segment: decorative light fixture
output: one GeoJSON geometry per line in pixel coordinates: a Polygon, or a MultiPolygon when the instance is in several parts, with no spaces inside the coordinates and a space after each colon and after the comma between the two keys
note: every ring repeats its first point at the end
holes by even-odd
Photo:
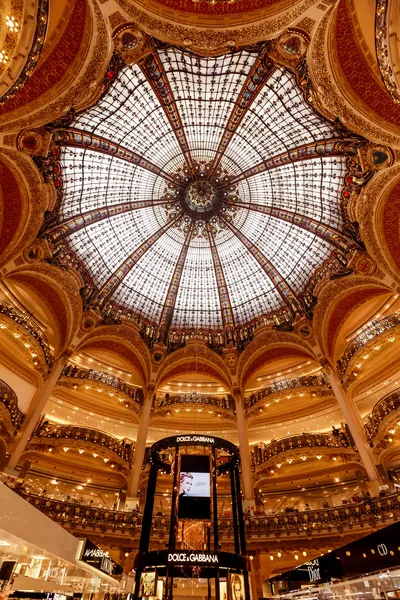
{"type": "MultiPolygon", "coordinates": [[[[0,50],[0,63],[5,64],[7,64],[9,60],[9,56],[7,54],[4,50],[0,50]]],[[[3,327],[4,329],[4,324],[3,327]]]]}
{"type": "Polygon", "coordinates": [[[64,445],[63,450],[64,452],[68,452],[69,451],[69,447],[65,446],[64,445]]]}
{"type": "Polygon", "coordinates": [[[8,15],[6,18],[6,25],[12,33],[17,33],[20,27],[20,25],[16,18],[13,16],[9,17],[8,15]]]}

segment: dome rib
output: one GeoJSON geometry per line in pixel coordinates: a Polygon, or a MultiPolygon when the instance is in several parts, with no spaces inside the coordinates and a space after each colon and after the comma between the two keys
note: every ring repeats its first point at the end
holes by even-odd
{"type": "Polygon", "coordinates": [[[275,65],[270,60],[267,52],[269,45],[265,44],[247,76],[227,123],[221,138],[210,171],[212,177],[218,167],[231,140],[246,114],[246,112],[275,70],[275,65]]]}
{"type": "Polygon", "coordinates": [[[338,249],[343,259],[358,246],[345,227],[349,220],[342,198],[345,175],[365,140],[325,119],[306,100],[295,75],[268,56],[269,42],[207,58],[154,40],[152,53],[138,64],[123,67],[96,104],[74,116],[73,122],[54,124],[54,142],[59,146],[63,180],[59,206],[50,220],[45,235],[62,260],[65,253],[75,252],[77,266],[93,291],[87,304],[100,309],[106,320],[134,313],[142,324],[151,324],[151,343],[159,341],[171,349],[193,329],[222,332],[226,342],[242,328],[249,332],[258,318],[290,327],[295,318],[307,313],[304,296],[311,297],[314,271],[337,256],[332,251],[338,249]]]}
{"type": "Polygon", "coordinates": [[[233,314],[232,305],[223,269],[218,252],[210,226],[207,223],[207,230],[215,274],[222,318],[224,330],[228,327],[235,327],[235,322],[233,314]]]}
{"type": "Polygon", "coordinates": [[[141,69],[148,81],[163,108],[180,147],[190,173],[194,174],[194,165],[183,125],[173,93],[162,63],[157,53],[155,52],[146,57],[140,64],[141,69]]]}
{"type": "Polygon", "coordinates": [[[79,215],[66,219],[50,229],[48,229],[45,233],[53,243],[57,243],[62,239],[78,231],[95,223],[111,217],[125,213],[139,210],[150,207],[159,206],[164,206],[172,202],[168,199],[162,199],[156,200],[155,199],[115,204],[110,206],[104,206],[100,208],[88,211],[79,215]]]}
{"type": "Polygon", "coordinates": [[[127,257],[125,261],[121,263],[111,276],[107,280],[98,293],[94,301],[94,302],[98,307],[102,308],[107,301],[112,295],[129,272],[140,259],[151,247],[154,243],[182,218],[182,211],[177,216],[160,228],[137,248],[134,251],[131,255],[127,257]]]}
{"type": "Polygon", "coordinates": [[[301,309],[300,304],[296,295],[283,277],[270,261],[245,235],[223,216],[223,214],[219,213],[222,220],[225,221],[225,224],[247,249],[253,257],[259,264],[273,284],[281,297],[289,308],[293,315],[299,314],[301,309]]]}
{"type": "Polygon", "coordinates": [[[177,185],[179,184],[172,175],[168,173],[149,160],[121,145],[111,141],[106,138],[86,131],[73,128],[55,129],[56,140],[59,145],[74,147],[84,148],[107,155],[115,157],[146,170],[163,178],[170,183],[177,185]]]}
{"type": "Polygon", "coordinates": [[[254,176],[281,166],[298,162],[310,160],[314,158],[320,158],[338,156],[356,156],[360,141],[355,138],[348,138],[344,139],[333,138],[305,144],[274,156],[261,162],[237,175],[226,179],[220,189],[224,189],[254,176]]]}
{"type": "Polygon", "coordinates": [[[168,339],[168,334],[172,323],[178,292],[181,280],[194,227],[194,221],[192,221],[187,232],[184,242],[173,272],[161,315],[160,319],[159,328],[158,341],[162,343],[166,344],[168,339]]]}
{"type": "Polygon", "coordinates": [[[268,205],[262,205],[255,203],[247,203],[240,201],[235,202],[227,200],[225,204],[250,211],[254,211],[265,215],[273,217],[294,225],[317,236],[345,253],[352,249],[356,249],[360,247],[355,242],[344,235],[338,230],[315,219],[294,212],[268,205]]]}

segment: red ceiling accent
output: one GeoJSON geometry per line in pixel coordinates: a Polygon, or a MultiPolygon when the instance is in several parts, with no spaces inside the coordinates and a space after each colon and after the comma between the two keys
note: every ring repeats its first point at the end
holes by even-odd
{"type": "MultiPolygon", "coordinates": [[[[358,40],[359,36],[353,25],[349,0],[341,0],[338,6],[334,34],[334,42],[339,65],[347,84],[351,90],[365,105],[365,111],[374,111],[379,119],[383,119],[392,129],[394,125],[400,127],[400,106],[395,104],[383,86],[377,80],[367,58],[361,48],[358,40]]],[[[344,86],[343,92],[347,91],[344,86]]]]}
{"type": "Polygon", "coordinates": [[[4,201],[3,206],[0,206],[0,257],[10,245],[21,224],[20,221],[23,208],[23,204],[18,184],[11,169],[2,161],[0,164],[0,186],[3,191],[4,197],[4,201]]]}
{"type": "Polygon", "coordinates": [[[69,76],[69,70],[79,55],[80,48],[84,37],[86,21],[90,12],[89,5],[85,0],[75,0],[73,10],[71,11],[69,21],[57,44],[44,60],[40,61],[29,80],[19,92],[16,96],[6,100],[4,104],[0,106],[0,115],[4,114],[17,109],[33,101],[36,101],[53,87],[61,82],[64,78],[69,76]]]}
{"type": "Polygon", "coordinates": [[[270,6],[281,3],[283,0],[236,0],[236,2],[232,4],[225,1],[217,0],[217,4],[212,5],[205,1],[195,2],[192,0],[158,0],[157,3],[167,7],[176,11],[186,12],[195,14],[214,15],[228,15],[244,13],[264,9],[270,6]]]}
{"type": "Polygon", "coordinates": [[[391,192],[387,198],[383,213],[381,230],[383,231],[384,238],[389,251],[396,265],[400,268],[400,224],[399,220],[400,210],[400,181],[391,192]]]}

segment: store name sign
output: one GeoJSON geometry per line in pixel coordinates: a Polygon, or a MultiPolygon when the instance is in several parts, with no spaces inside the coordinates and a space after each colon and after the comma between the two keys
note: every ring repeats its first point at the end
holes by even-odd
{"type": "Polygon", "coordinates": [[[89,540],[86,540],[82,555],[81,560],[91,566],[108,575],[116,575],[121,569],[102,549],[98,547],[89,540]]]}
{"type": "Polygon", "coordinates": [[[193,564],[202,564],[206,565],[219,564],[219,559],[217,553],[187,552],[178,552],[176,553],[168,553],[168,563],[173,564],[182,564],[186,563],[193,564]]]}
{"type": "Polygon", "coordinates": [[[216,440],[212,437],[202,436],[188,435],[186,436],[179,436],[176,438],[176,442],[179,443],[201,443],[214,444],[216,440]]]}
{"type": "Polygon", "coordinates": [[[310,561],[305,564],[305,565],[307,569],[310,582],[316,582],[320,580],[321,578],[320,573],[320,569],[319,560],[317,559],[312,560],[314,561],[310,561]]]}

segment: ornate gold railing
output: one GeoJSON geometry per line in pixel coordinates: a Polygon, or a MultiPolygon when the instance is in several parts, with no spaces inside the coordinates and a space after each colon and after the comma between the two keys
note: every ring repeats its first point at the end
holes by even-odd
{"type": "Polygon", "coordinates": [[[365,329],[350,342],[341,358],[337,362],[338,370],[339,374],[343,377],[351,360],[358,350],[364,346],[368,342],[383,333],[392,329],[400,324],[400,313],[394,313],[394,314],[372,324],[365,329]]]}
{"type": "Polygon", "coordinates": [[[133,458],[134,448],[133,443],[126,443],[106,433],[94,429],[67,425],[55,424],[44,422],[39,425],[34,434],[37,438],[47,438],[68,440],[68,439],[91,443],[102,447],[112,452],[125,461],[131,463],[133,458]]]}
{"type": "Polygon", "coordinates": [[[180,404],[191,404],[210,405],[218,408],[230,410],[235,410],[235,406],[234,399],[229,395],[226,397],[220,398],[197,393],[196,391],[191,393],[175,394],[165,394],[165,396],[155,399],[155,406],[158,408],[180,404]]]}
{"type": "Polygon", "coordinates": [[[37,341],[43,352],[46,363],[51,368],[54,359],[53,354],[46,336],[44,332],[40,328],[31,318],[28,314],[22,312],[11,305],[3,301],[0,301],[0,314],[4,315],[22,327],[37,341]]]}
{"type": "Polygon", "coordinates": [[[246,399],[246,408],[250,408],[262,400],[269,396],[285,390],[303,387],[311,387],[326,386],[327,382],[324,375],[309,375],[290,379],[288,379],[272,383],[259,390],[246,399]]]}
{"type": "MultiPolygon", "coordinates": [[[[267,535],[278,532],[287,533],[303,533],[309,536],[314,531],[326,530],[329,532],[334,527],[340,530],[345,527],[350,527],[367,523],[373,525],[378,521],[392,518],[397,520],[400,516],[400,495],[394,494],[380,498],[366,499],[360,502],[330,508],[268,515],[245,517],[246,535],[267,535]]],[[[90,529],[105,531],[112,530],[132,536],[140,532],[143,517],[139,511],[126,512],[103,509],[45,498],[16,489],[18,493],[30,503],[55,521],[69,528],[83,527],[90,529]]],[[[161,516],[153,518],[153,533],[157,535],[169,532],[169,519],[161,516]]],[[[218,523],[221,534],[233,535],[233,523],[231,518],[220,518],[218,523]]]]}
{"type": "Polygon", "coordinates": [[[66,365],[61,375],[70,378],[87,380],[92,381],[97,381],[111,386],[129,396],[134,401],[141,406],[143,405],[143,391],[141,388],[137,388],[117,377],[111,374],[91,369],[85,369],[70,365],[66,365]]]}
{"type": "Polygon", "coordinates": [[[395,390],[379,400],[375,405],[370,415],[365,420],[364,426],[366,434],[368,440],[372,440],[377,434],[380,425],[386,416],[400,407],[400,390],[395,390]]]}
{"type": "Polygon", "coordinates": [[[274,441],[267,445],[263,443],[255,445],[251,449],[251,459],[253,466],[258,466],[280,454],[286,452],[293,450],[300,449],[324,447],[331,448],[344,448],[351,447],[351,442],[346,433],[338,429],[338,435],[326,434],[315,434],[313,433],[290,436],[274,441]]]}
{"type": "Polygon", "coordinates": [[[7,410],[8,411],[11,423],[14,429],[14,434],[18,433],[21,428],[25,418],[25,416],[18,407],[18,400],[16,395],[12,388],[7,385],[4,381],[0,380],[0,401],[7,410]]]}

